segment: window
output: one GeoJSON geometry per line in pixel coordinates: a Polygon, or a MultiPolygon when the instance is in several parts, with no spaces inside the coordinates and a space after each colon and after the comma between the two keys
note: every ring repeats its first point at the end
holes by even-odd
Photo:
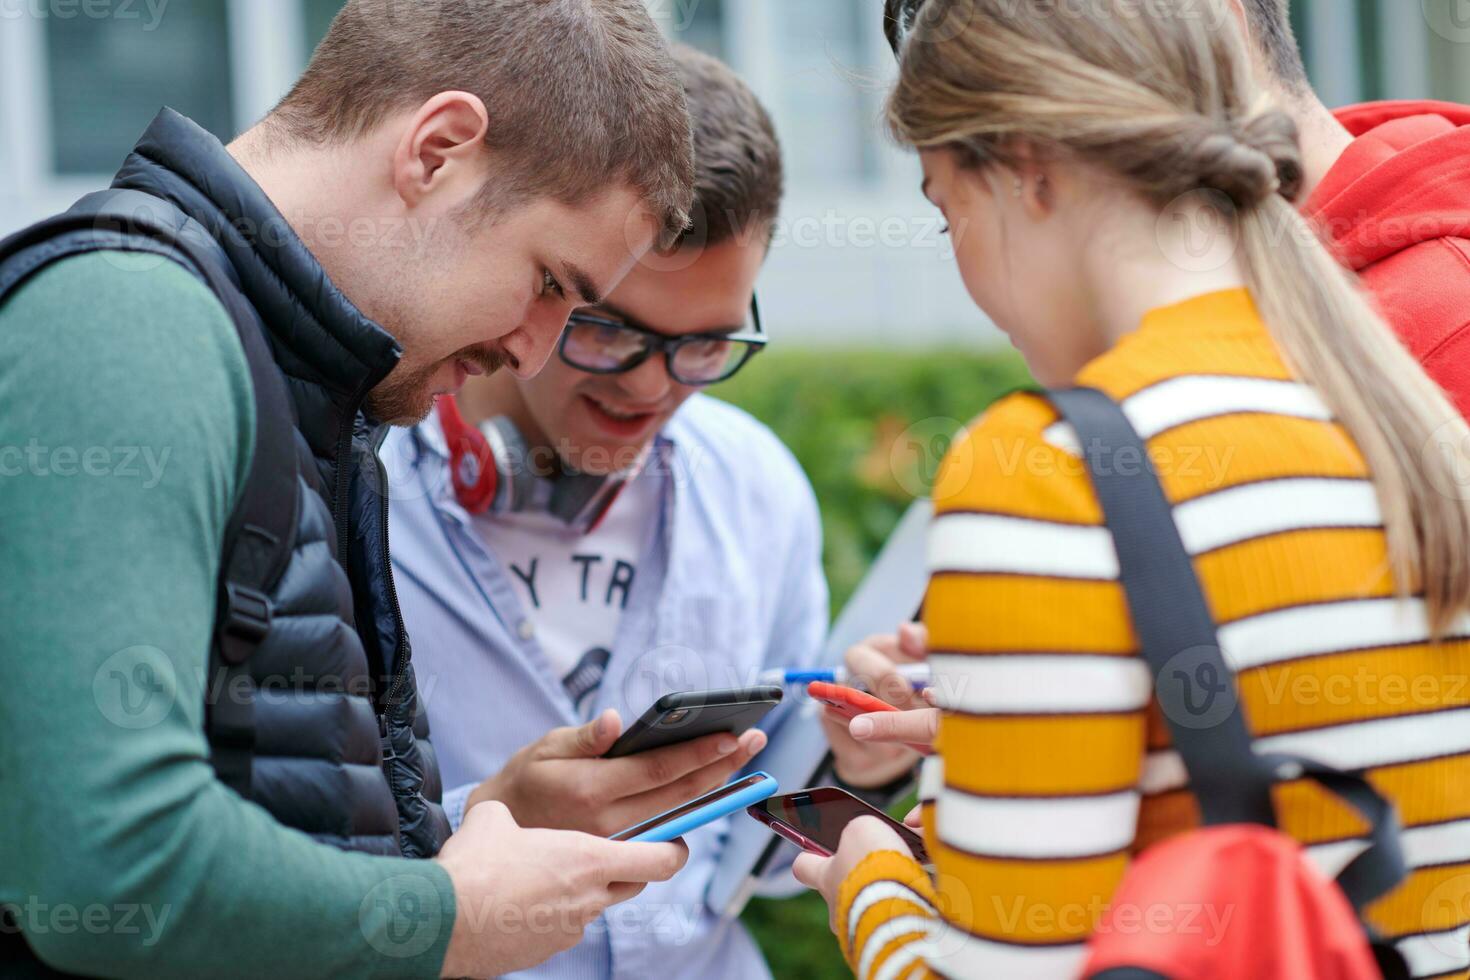
{"type": "Polygon", "coordinates": [[[821,139],[787,140],[788,167],[797,182],[822,183],[832,180],[865,180],[877,174],[879,138],[876,122],[879,94],[865,33],[865,18],[874,20],[871,9],[847,0],[801,0],[784,5],[779,26],[779,63],[782,67],[781,88],[772,107],[785,133],[824,134],[821,139]]]}
{"type": "Polygon", "coordinates": [[[1434,97],[1454,101],[1470,101],[1470,61],[1465,58],[1466,44],[1470,42],[1470,8],[1465,7],[1460,0],[1425,0],[1424,13],[1429,30],[1431,92],[1434,97]]]}
{"type": "Polygon", "coordinates": [[[154,22],[147,18],[70,16],[46,18],[45,39],[53,132],[53,168],[58,174],[111,174],[163,104],[172,106],[224,140],[234,137],[226,0],[192,0],[169,5],[154,22]]]}
{"type": "Polygon", "coordinates": [[[1381,13],[1379,0],[1360,0],[1357,10],[1362,84],[1362,101],[1386,99],[1388,80],[1386,76],[1379,27],[1381,13]]]}
{"type": "Polygon", "coordinates": [[[724,0],[682,0],[672,5],[673,20],[671,33],[673,38],[722,59],[727,57],[724,39],[724,0]]]}
{"type": "Polygon", "coordinates": [[[302,0],[305,32],[306,50],[308,57],[325,36],[332,21],[343,6],[345,0],[302,0]]]}

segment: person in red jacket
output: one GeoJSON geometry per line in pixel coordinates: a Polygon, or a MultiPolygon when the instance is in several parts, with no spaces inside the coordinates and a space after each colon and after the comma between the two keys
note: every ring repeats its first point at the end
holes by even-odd
{"type": "Polygon", "coordinates": [[[1254,45],[1257,75],[1301,128],[1305,177],[1303,208],[1343,262],[1357,273],[1400,338],[1463,413],[1470,416],[1470,107],[1435,101],[1380,102],[1329,110],[1312,90],[1289,21],[1289,0],[1230,0],[1254,45]]]}

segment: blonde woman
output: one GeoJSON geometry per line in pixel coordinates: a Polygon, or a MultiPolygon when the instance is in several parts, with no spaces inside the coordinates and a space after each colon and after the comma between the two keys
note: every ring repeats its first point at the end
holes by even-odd
{"type": "MultiPolygon", "coordinates": [[[[1470,963],[1470,514],[1459,483],[1470,432],[1293,209],[1301,173],[1294,124],[1251,89],[1245,53],[1223,2],[1054,4],[1035,0],[928,0],[902,46],[900,78],[887,109],[892,132],[921,153],[925,193],[950,221],[960,271],[973,298],[1010,337],[1044,385],[1097,387],[1121,403],[1145,438],[1214,615],[1256,745],[1366,772],[1401,814],[1410,877],[1367,910],[1371,923],[1396,944],[1417,976],[1464,975],[1470,963]]],[[[923,824],[937,873],[931,882],[894,833],[871,819],[851,824],[835,857],[802,856],[797,874],[827,897],[844,951],[859,977],[1074,976],[1084,961],[1086,941],[1135,853],[1197,823],[1196,806],[1152,699],[1094,493],[1065,428],[1045,398],[1019,394],[994,405],[952,448],[939,478],[926,615],[939,715],[937,755],[928,766],[923,824]]],[[[1331,874],[1351,856],[1362,825],[1316,785],[1287,784],[1275,793],[1280,824],[1331,874]]]]}

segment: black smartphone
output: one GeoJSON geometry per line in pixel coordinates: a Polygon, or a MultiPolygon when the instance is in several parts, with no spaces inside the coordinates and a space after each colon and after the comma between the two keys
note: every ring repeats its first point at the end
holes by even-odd
{"type": "Polygon", "coordinates": [[[749,688],[672,693],[659,698],[636,722],[625,731],[605,754],[603,758],[619,758],[717,733],[728,733],[738,736],[754,726],[781,701],[785,690],[779,685],[763,685],[749,688]]]}
{"type": "Polygon", "coordinates": [[[844,827],[859,816],[877,817],[894,829],[904,841],[921,865],[931,864],[921,837],[910,828],[847,792],[835,787],[819,787],[779,796],[773,796],[747,807],[748,814],[769,827],[776,833],[806,850],[826,856],[836,853],[844,827]]]}

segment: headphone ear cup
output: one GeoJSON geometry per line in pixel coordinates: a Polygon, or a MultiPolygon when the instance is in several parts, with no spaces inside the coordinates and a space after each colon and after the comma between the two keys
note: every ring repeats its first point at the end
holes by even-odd
{"type": "Polygon", "coordinates": [[[479,430],[465,422],[453,397],[448,396],[439,398],[436,409],[448,448],[451,478],[457,500],[467,512],[478,515],[489,511],[495,500],[499,483],[499,474],[493,450],[489,442],[479,430]]]}

